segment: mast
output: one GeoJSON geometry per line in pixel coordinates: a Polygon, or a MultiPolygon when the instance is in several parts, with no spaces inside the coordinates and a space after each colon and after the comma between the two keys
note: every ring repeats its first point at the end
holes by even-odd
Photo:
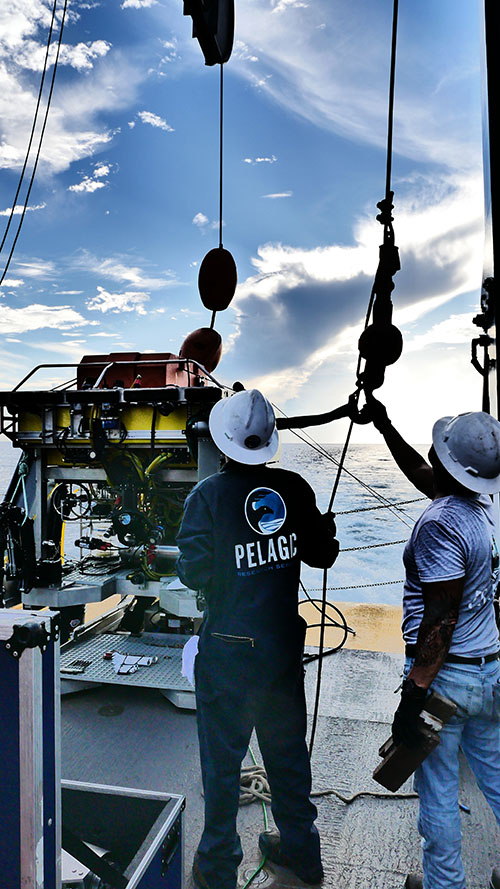
{"type": "MultiPolygon", "coordinates": [[[[500,82],[499,40],[500,36],[500,7],[497,0],[480,0],[484,10],[484,24],[482,57],[483,67],[483,150],[485,205],[485,245],[483,283],[481,306],[486,323],[481,325],[486,332],[487,327],[493,326],[492,335],[495,341],[500,334],[500,290],[499,286],[500,270],[500,168],[498,160],[500,156],[500,127],[498,118],[500,82]]],[[[494,375],[491,388],[491,405],[493,413],[500,418],[500,380],[498,370],[494,375]]]]}

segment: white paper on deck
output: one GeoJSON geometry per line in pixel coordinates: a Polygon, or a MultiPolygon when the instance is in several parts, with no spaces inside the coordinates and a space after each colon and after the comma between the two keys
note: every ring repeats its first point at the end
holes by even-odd
{"type": "Polygon", "coordinates": [[[182,669],[181,673],[189,682],[193,687],[195,686],[194,675],[194,669],[195,659],[198,652],[199,635],[193,635],[184,646],[182,652],[182,669]]]}

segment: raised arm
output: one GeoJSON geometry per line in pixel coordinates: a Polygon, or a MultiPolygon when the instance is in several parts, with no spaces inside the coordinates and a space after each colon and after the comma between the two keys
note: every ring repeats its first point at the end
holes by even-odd
{"type": "Polygon", "coordinates": [[[363,417],[372,421],[376,428],[382,435],[397,465],[413,485],[432,500],[434,494],[434,474],[431,465],[410,445],[406,442],[392,424],[387,414],[385,406],[370,394],[366,392],[366,404],[363,408],[361,413],[363,417]]]}

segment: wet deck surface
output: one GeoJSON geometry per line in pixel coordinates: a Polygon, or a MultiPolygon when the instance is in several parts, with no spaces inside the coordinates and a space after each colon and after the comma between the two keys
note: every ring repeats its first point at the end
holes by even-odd
{"type": "MultiPolygon", "coordinates": [[[[203,813],[195,713],[177,709],[155,689],[127,688],[108,685],[62,698],[62,777],[68,779],[178,793],[186,795],[185,830],[186,889],[193,889],[189,868],[202,829],[203,813]]],[[[383,791],[371,778],[380,744],[386,739],[397,699],[393,691],[399,686],[402,656],[369,651],[344,650],[324,660],[320,713],[312,761],[314,790],[334,789],[348,796],[361,791],[383,791]]],[[[408,872],[419,870],[420,842],[416,827],[417,800],[363,796],[346,805],[333,795],[317,798],[318,826],[321,835],[325,873],[324,886],[333,889],[400,889],[408,872]]],[[[468,889],[487,889],[491,868],[500,862],[500,834],[493,815],[476,786],[466,763],[462,762],[460,800],[472,810],[462,814],[463,853],[468,889]]],[[[260,862],[256,839],[264,826],[262,807],[255,803],[240,809],[238,825],[245,854],[238,885],[243,886],[260,862]]],[[[306,885],[285,870],[265,866],[252,885],[267,889],[287,889],[306,885]]],[[[308,708],[311,712],[314,704],[316,665],[307,667],[306,680],[308,708]]],[[[400,790],[411,791],[410,781],[400,790]]],[[[256,743],[253,749],[259,762],[260,758],[256,743]]]]}

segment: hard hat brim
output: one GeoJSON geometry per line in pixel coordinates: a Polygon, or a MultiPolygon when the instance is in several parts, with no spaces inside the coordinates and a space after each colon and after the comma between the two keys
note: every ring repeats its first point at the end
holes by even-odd
{"type": "Polygon", "coordinates": [[[453,459],[444,439],[444,432],[449,423],[454,418],[451,416],[445,416],[436,421],[433,427],[432,434],[433,447],[440,462],[450,475],[457,481],[467,489],[476,493],[493,494],[500,491],[500,475],[490,478],[486,478],[479,476],[474,476],[463,467],[460,463],[453,459]]]}
{"type": "Polygon", "coordinates": [[[249,465],[257,465],[266,463],[274,457],[279,447],[279,433],[275,428],[268,443],[260,448],[250,449],[241,446],[228,437],[225,431],[227,427],[225,419],[225,412],[230,402],[230,398],[224,398],[215,404],[211,411],[209,418],[209,428],[213,441],[221,452],[234,461],[249,465]]]}

